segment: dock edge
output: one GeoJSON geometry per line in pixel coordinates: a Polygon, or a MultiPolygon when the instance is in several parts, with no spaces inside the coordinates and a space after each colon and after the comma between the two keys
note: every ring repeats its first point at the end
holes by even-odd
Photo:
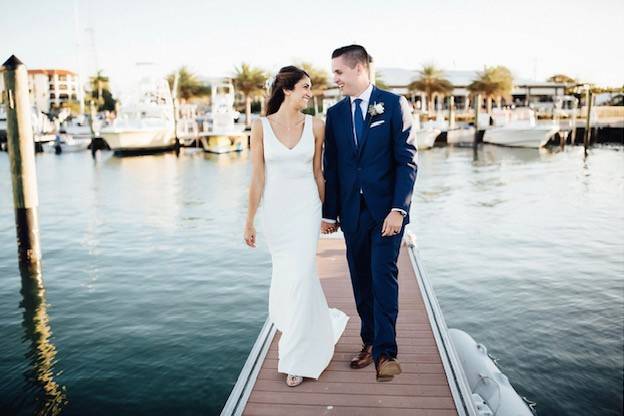
{"type": "Polygon", "coordinates": [[[221,412],[221,416],[240,416],[244,410],[261,368],[276,331],[275,325],[267,319],[260,332],[239,375],[238,379],[233,388],[221,412]]]}
{"type": "Polygon", "coordinates": [[[448,334],[448,328],[444,319],[442,311],[418,254],[418,249],[415,234],[410,231],[406,231],[404,240],[409,249],[409,256],[424,302],[434,337],[443,365],[454,402],[459,416],[477,416],[478,413],[472,401],[472,393],[465,375],[458,355],[448,334]]]}

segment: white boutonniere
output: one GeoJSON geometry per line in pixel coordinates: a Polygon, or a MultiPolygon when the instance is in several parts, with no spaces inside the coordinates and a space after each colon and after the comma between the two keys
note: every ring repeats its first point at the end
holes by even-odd
{"type": "Polygon", "coordinates": [[[371,116],[372,117],[378,115],[383,114],[384,110],[384,103],[382,102],[379,103],[375,102],[373,104],[368,106],[368,112],[371,116]]]}

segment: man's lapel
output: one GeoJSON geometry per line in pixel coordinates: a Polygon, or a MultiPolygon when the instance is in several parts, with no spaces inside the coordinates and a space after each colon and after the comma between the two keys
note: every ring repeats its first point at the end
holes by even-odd
{"type": "MultiPolygon", "coordinates": [[[[357,149],[358,157],[362,154],[362,151],[368,137],[369,129],[370,131],[371,117],[370,113],[367,108],[366,111],[365,124],[364,133],[362,139],[358,141],[358,145],[357,149]]],[[[379,90],[373,84],[373,89],[369,101],[369,106],[376,102],[379,90]]]]}
{"type": "Polygon", "coordinates": [[[345,120],[345,124],[344,122],[343,125],[346,131],[345,136],[349,140],[351,148],[352,148],[354,155],[357,154],[357,148],[355,144],[354,133],[354,128],[353,117],[351,109],[351,102],[350,97],[346,96],[344,100],[343,110],[344,112],[343,120],[345,120]]]}

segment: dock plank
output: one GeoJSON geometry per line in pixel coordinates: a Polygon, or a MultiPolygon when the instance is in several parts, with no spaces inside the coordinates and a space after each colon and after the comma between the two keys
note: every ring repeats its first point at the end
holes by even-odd
{"type": "Polygon", "coordinates": [[[398,357],[404,372],[389,383],[376,383],[374,365],[356,371],[349,367],[350,358],[361,349],[361,340],[359,336],[360,322],[355,307],[345,254],[344,239],[320,239],[317,256],[319,277],[329,305],[343,310],[350,318],[344,333],[335,348],[335,354],[330,364],[317,380],[306,379],[303,384],[295,388],[286,387],[285,375],[277,372],[279,332],[273,337],[244,410],[243,415],[368,415],[399,416],[403,415],[442,416],[457,416],[457,412],[420,289],[409,258],[408,248],[403,245],[399,258],[399,316],[397,322],[398,357]]]}

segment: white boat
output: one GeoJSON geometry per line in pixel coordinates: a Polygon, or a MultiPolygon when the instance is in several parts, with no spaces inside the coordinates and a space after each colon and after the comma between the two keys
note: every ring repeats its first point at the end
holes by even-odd
{"type": "Polygon", "coordinates": [[[31,124],[33,131],[33,137],[35,142],[46,142],[54,139],[57,127],[53,121],[51,121],[47,115],[38,110],[34,106],[31,109],[31,124]]]}
{"type": "Polygon", "coordinates": [[[449,328],[448,332],[468,384],[472,393],[472,401],[480,415],[519,416],[534,416],[531,410],[523,399],[515,390],[507,378],[496,365],[489,355],[485,346],[476,342],[469,334],[459,329],[449,328]]]}
{"type": "Polygon", "coordinates": [[[181,104],[176,106],[177,111],[176,132],[181,144],[185,146],[189,146],[199,137],[199,125],[197,121],[197,105],[191,104],[181,104]]]}
{"type": "Polygon", "coordinates": [[[211,125],[206,125],[200,136],[203,149],[208,152],[221,154],[236,151],[242,151],[246,146],[247,136],[244,124],[236,124],[234,121],[239,115],[233,106],[234,104],[235,92],[231,81],[226,80],[220,83],[213,84],[211,89],[212,93],[212,109],[209,117],[212,121],[211,125]]]}
{"type": "Polygon", "coordinates": [[[441,131],[439,128],[435,128],[431,122],[424,123],[421,125],[419,112],[415,112],[413,115],[413,123],[411,129],[410,135],[416,138],[416,146],[418,150],[424,150],[432,148],[434,145],[436,138],[440,135],[441,131]]]}
{"type": "Polygon", "coordinates": [[[559,127],[558,123],[551,122],[543,124],[537,124],[534,110],[527,108],[519,108],[512,110],[493,110],[492,117],[494,121],[494,127],[487,129],[484,134],[483,141],[488,143],[506,146],[516,147],[539,148],[545,146],[554,135],[559,131],[559,127]]]}
{"type": "Polygon", "coordinates": [[[5,110],[3,105],[0,105],[0,150],[6,150],[7,146],[7,118],[5,110]]]}
{"type": "MultiPolygon", "coordinates": [[[[438,137],[446,137],[446,144],[458,145],[461,144],[470,144],[474,143],[475,131],[475,126],[465,126],[461,127],[456,124],[454,116],[450,123],[446,120],[443,112],[439,111],[436,116],[435,120],[430,121],[423,123],[423,126],[438,129],[443,134],[438,137]]],[[[484,130],[488,128],[490,119],[488,113],[479,113],[479,117],[478,122],[479,126],[479,130],[484,130]]]]}
{"type": "Polygon", "coordinates": [[[0,132],[4,132],[6,135],[7,125],[7,116],[5,111],[4,106],[0,106],[0,132]]]}
{"type": "Polygon", "coordinates": [[[474,143],[475,129],[473,126],[468,126],[461,128],[456,128],[447,130],[447,144],[454,144],[452,145],[474,143]]]}
{"type": "Polygon", "coordinates": [[[99,119],[95,118],[93,122],[93,126],[94,132],[92,133],[88,118],[85,114],[80,116],[72,118],[64,121],[61,125],[61,133],[65,133],[71,136],[75,139],[90,139],[93,137],[99,137],[102,124],[99,119]]]}
{"type": "Polygon", "coordinates": [[[421,129],[419,130],[414,130],[412,134],[416,136],[417,149],[422,150],[429,149],[433,147],[436,139],[441,132],[436,129],[421,129]]]}
{"type": "Polygon", "coordinates": [[[55,136],[55,139],[42,144],[43,150],[46,152],[57,153],[77,152],[86,150],[91,142],[91,138],[78,137],[74,137],[70,135],[66,134],[60,134],[55,136]]]}
{"type": "Polygon", "coordinates": [[[153,81],[147,78],[140,82],[138,95],[129,99],[129,104],[122,105],[118,116],[111,125],[101,129],[101,136],[113,151],[120,152],[140,152],[145,151],[168,150],[174,148],[176,143],[175,131],[174,110],[171,92],[165,79],[153,81]]]}

